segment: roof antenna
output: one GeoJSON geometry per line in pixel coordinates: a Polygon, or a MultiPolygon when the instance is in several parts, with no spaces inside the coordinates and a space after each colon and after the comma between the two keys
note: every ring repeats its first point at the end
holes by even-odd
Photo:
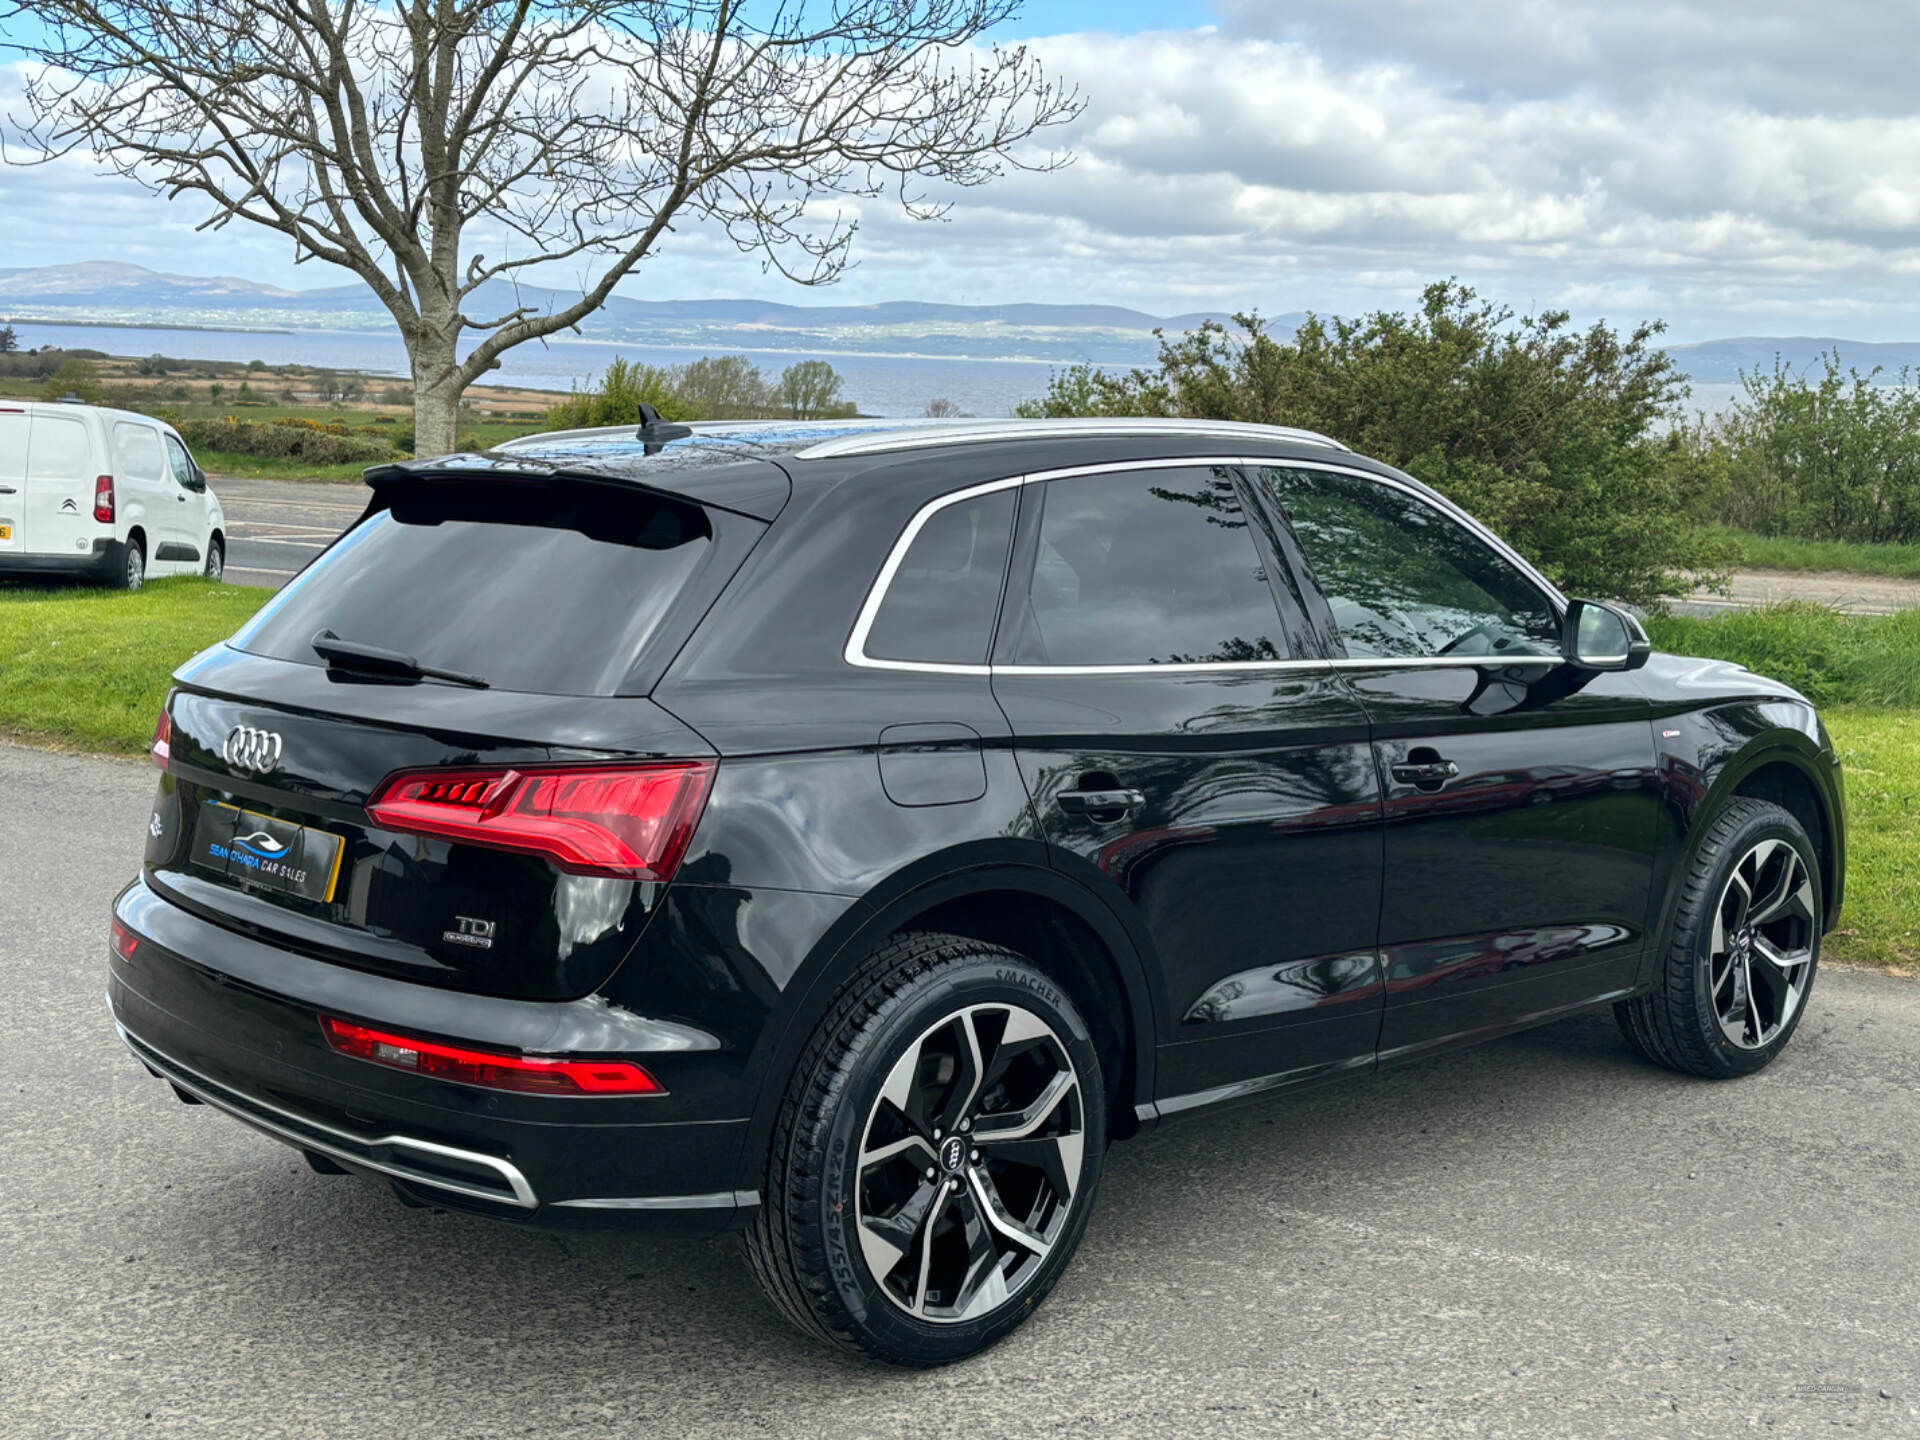
{"type": "Polygon", "coordinates": [[[638,406],[640,421],[635,437],[643,442],[645,455],[650,456],[660,453],[667,442],[690,437],[694,434],[690,426],[666,421],[653,406],[642,401],[638,406]]]}

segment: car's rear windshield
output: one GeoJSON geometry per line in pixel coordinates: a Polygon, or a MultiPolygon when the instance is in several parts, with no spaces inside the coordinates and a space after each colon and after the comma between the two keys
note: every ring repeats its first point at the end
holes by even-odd
{"type": "Polygon", "coordinates": [[[341,639],[410,655],[422,665],[483,678],[492,688],[560,695],[615,695],[676,607],[696,591],[710,595],[726,578],[706,575],[715,554],[715,520],[754,527],[754,522],[623,487],[546,481],[530,485],[425,483],[402,492],[344,536],[264,608],[230,643],[249,653],[322,666],[311,642],[325,628],[341,639]]]}

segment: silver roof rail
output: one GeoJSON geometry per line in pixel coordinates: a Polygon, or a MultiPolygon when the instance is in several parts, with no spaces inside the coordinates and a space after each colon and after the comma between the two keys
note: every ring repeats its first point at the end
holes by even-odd
{"type": "Polygon", "coordinates": [[[1329,436],[1299,428],[1224,421],[1146,418],[1065,418],[1057,419],[908,422],[892,428],[831,438],[794,453],[798,459],[824,459],[876,454],[903,449],[1060,436],[1082,437],[1163,435],[1245,440],[1291,441],[1344,452],[1350,448],[1329,436]]]}

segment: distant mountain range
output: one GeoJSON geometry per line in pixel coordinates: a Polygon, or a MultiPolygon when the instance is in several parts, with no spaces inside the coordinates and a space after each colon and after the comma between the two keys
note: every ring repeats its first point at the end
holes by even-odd
{"type": "MultiPolygon", "coordinates": [[[[908,301],[869,305],[800,305],[741,299],[646,301],[617,295],[579,327],[583,339],[722,352],[805,352],[1144,364],[1157,355],[1156,328],[1178,335],[1209,319],[1228,320],[1225,312],[1199,312],[1159,317],[1121,306],[1025,304],[974,306],[908,301]]],[[[0,321],[25,316],[57,322],[160,327],[231,327],[274,330],[383,330],[392,322],[371,294],[357,283],[294,291],[239,278],[171,275],[119,262],[85,262],[51,267],[0,269],[0,321]]],[[[1845,365],[1867,371],[1879,367],[1890,380],[1907,367],[1920,373],[1920,342],[1865,342],[1836,337],[1757,337],[1721,339],[1668,347],[1679,365],[1697,384],[1735,384],[1742,370],[1770,369],[1777,357],[1796,370],[1812,366],[1824,352],[1837,351],[1845,365]]],[[[471,310],[499,314],[522,303],[555,310],[574,298],[561,291],[493,282],[469,303],[471,310]]],[[[1275,334],[1289,335],[1304,316],[1296,313],[1271,317],[1275,334]]]]}
{"type": "MultiPolygon", "coordinates": [[[[974,307],[927,302],[808,306],[754,300],[644,301],[617,295],[579,327],[583,339],[721,350],[835,352],[1143,364],[1156,354],[1155,327],[1177,334],[1194,328],[1208,316],[1198,313],[1158,317],[1120,306],[1021,304],[974,307]]],[[[385,328],[392,322],[374,297],[357,283],[295,292],[232,277],[211,278],[165,274],[122,263],[88,262],[32,269],[0,269],[0,320],[20,316],[69,323],[169,326],[352,330],[385,328]]],[[[499,314],[526,303],[550,311],[570,303],[575,296],[539,287],[491,282],[468,302],[469,313],[499,314]]],[[[1279,318],[1277,327],[1289,332],[1300,316],[1279,318]]]]}

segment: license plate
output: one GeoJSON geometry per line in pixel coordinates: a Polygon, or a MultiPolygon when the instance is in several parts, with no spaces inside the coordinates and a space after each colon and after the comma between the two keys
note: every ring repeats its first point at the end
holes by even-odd
{"type": "Polygon", "coordinates": [[[343,837],[216,801],[203,802],[195,832],[194,863],[247,885],[290,894],[321,903],[332,902],[345,850],[343,837]]]}
{"type": "Polygon", "coordinates": [[[5,523],[0,523],[0,541],[8,541],[12,539],[12,525],[5,523]]]}

